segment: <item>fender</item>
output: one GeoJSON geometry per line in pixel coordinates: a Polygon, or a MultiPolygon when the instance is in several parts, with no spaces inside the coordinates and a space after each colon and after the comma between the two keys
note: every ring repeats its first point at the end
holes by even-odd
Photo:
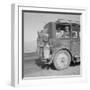
{"type": "Polygon", "coordinates": [[[71,62],[72,60],[72,55],[69,49],[65,48],[57,48],[53,53],[51,56],[50,63],[49,61],[50,65],[52,63],[55,56],[58,51],[62,50],[66,50],[68,53],[69,51],[69,53],[71,57],[71,62]]]}

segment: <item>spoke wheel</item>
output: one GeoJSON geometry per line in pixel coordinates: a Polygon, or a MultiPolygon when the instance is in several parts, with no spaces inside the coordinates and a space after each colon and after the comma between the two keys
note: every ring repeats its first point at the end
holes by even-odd
{"type": "Polygon", "coordinates": [[[55,56],[53,62],[55,67],[57,70],[61,70],[66,68],[69,67],[71,61],[71,57],[70,53],[66,50],[61,50],[59,51],[55,54],[55,56]]]}

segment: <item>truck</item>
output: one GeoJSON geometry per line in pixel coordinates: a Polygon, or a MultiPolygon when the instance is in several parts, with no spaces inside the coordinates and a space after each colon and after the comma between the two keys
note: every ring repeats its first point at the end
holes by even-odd
{"type": "Polygon", "coordinates": [[[37,44],[37,50],[40,60],[41,60],[45,63],[43,64],[49,64],[47,65],[53,64],[56,69],[59,70],[65,69],[69,67],[72,62],[74,63],[79,62],[80,62],[80,24],[77,22],[73,22],[69,20],[65,21],[67,20],[63,20],[63,21],[59,19],[57,21],[53,22],[49,22],[43,27],[43,31],[42,29],[39,33],[38,31],[37,44]]]}

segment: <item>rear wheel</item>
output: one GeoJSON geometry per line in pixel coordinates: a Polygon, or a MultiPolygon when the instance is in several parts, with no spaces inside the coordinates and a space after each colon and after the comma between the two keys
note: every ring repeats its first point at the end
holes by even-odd
{"type": "Polygon", "coordinates": [[[54,65],[57,70],[61,70],[66,68],[69,67],[71,61],[71,57],[70,53],[66,50],[59,50],[55,55],[53,62],[54,65]]]}

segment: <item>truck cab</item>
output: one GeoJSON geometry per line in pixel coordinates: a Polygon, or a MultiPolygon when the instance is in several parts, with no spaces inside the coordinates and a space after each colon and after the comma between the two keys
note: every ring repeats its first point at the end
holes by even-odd
{"type": "MultiPolygon", "coordinates": [[[[42,53],[44,53],[44,44],[47,43],[48,42],[50,46],[50,58],[47,59],[49,60],[48,64],[52,64],[53,63],[56,69],[59,70],[63,69],[68,68],[70,64],[73,60],[74,63],[73,57],[80,57],[80,24],[76,23],[68,22],[64,21],[66,22],[60,22],[62,21],[58,20],[55,22],[50,22],[45,25],[43,30],[47,30],[42,34],[46,33],[44,34],[48,34],[48,37],[45,38],[49,38],[45,41],[47,42],[45,42],[43,38],[44,35],[42,35],[42,37],[38,37],[38,41],[36,42],[40,42],[40,38],[43,39],[42,42],[44,43],[42,49],[42,53]]],[[[40,46],[38,46],[39,48],[40,50],[40,46]]],[[[46,61],[47,63],[47,60],[46,61]]]]}

